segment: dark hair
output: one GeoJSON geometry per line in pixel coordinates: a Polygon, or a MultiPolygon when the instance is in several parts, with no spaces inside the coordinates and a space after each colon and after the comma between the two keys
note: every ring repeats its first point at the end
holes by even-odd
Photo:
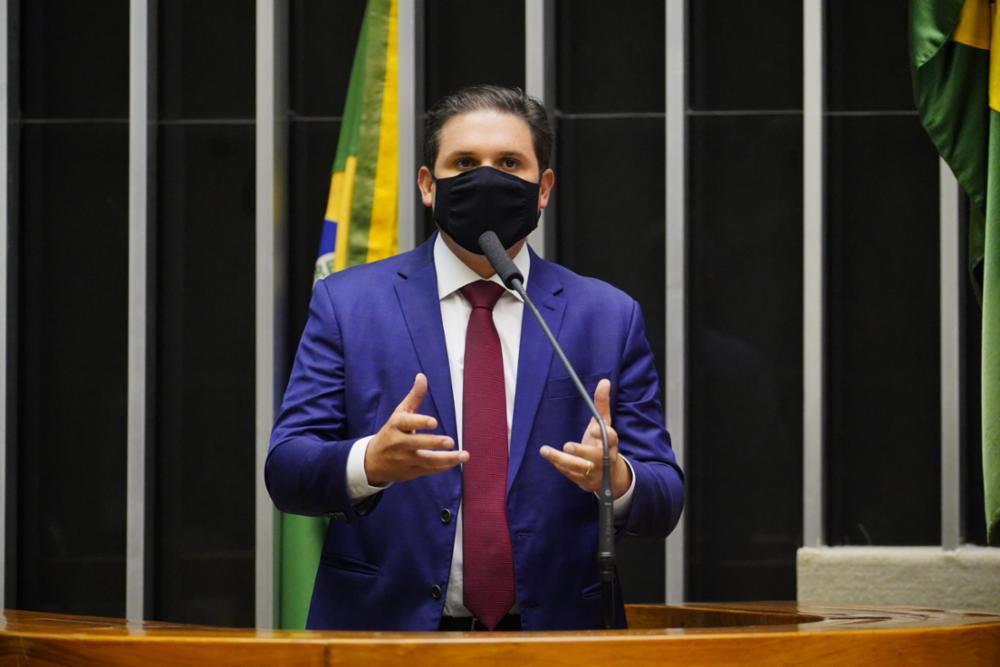
{"type": "Polygon", "coordinates": [[[508,88],[492,85],[475,85],[464,88],[440,98],[426,115],[423,152],[424,164],[433,171],[439,150],[441,130],[446,122],[456,115],[479,110],[493,110],[514,115],[525,121],[530,129],[540,173],[550,166],[554,143],[553,134],[545,107],[536,99],[518,88],[508,88]]]}

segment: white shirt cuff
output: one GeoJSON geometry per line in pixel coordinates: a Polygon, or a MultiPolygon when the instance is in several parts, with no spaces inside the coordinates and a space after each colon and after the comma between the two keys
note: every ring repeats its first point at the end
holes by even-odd
{"type": "Polygon", "coordinates": [[[633,493],[635,488],[636,480],[635,472],[628,459],[619,453],[619,457],[628,465],[631,473],[631,482],[629,487],[625,493],[619,498],[613,501],[613,516],[616,523],[623,521],[627,515],[629,510],[633,493]]]}
{"type": "Polygon", "coordinates": [[[367,436],[357,440],[352,446],[348,458],[346,468],[346,478],[348,494],[352,502],[357,502],[386,489],[391,483],[381,486],[372,486],[368,482],[364,464],[366,451],[369,443],[373,436],[367,436]]]}

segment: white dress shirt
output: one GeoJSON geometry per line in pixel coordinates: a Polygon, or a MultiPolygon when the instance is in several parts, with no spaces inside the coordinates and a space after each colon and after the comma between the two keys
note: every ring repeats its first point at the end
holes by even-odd
{"type": "MultiPolygon", "coordinates": [[[[453,254],[439,235],[435,242],[433,251],[443,327],[453,393],[458,448],[462,448],[463,383],[465,340],[468,323],[472,308],[459,289],[482,278],[453,254]]],[[[493,320],[498,333],[502,350],[507,419],[508,447],[514,406],[521,327],[524,305],[520,295],[507,289],[493,308],[493,320]]],[[[445,616],[461,617],[470,615],[463,602],[463,514],[460,506],[456,521],[456,533],[444,611],[445,616]]],[[[357,440],[349,454],[346,473],[349,496],[357,501],[383,490],[386,486],[369,486],[364,467],[365,453],[371,436],[357,440]]],[[[512,260],[524,277],[524,286],[528,284],[530,268],[530,255],[526,243],[512,260]]],[[[623,496],[614,502],[615,518],[625,517],[635,485],[634,473],[631,486],[623,496]]],[[[488,280],[503,285],[495,273],[488,280]]],[[[587,424],[579,424],[581,433],[587,424]]]]}

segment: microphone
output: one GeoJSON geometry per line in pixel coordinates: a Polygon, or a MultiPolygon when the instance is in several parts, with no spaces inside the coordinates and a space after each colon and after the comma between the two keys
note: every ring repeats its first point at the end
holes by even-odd
{"type": "Polygon", "coordinates": [[[478,239],[478,244],[491,265],[505,285],[519,294],[528,306],[569,375],[576,389],[600,427],[603,447],[601,488],[599,494],[599,524],[597,557],[602,585],[602,604],[604,625],[608,630],[613,627],[615,610],[613,581],[615,562],[613,512],[608,436],[605,422],[561,347],[523,286],[524,277],[506,252],[495,232],[486,230],[478,239]]]}
{"type": "Polygon", "coordinates": [[[478,243],[484,254],[504,284],[510,289],[518,291],[512,282],[516,279],[523,286],[524,277],[506,252],[495,232],[486,230],[478,239],[478,243]]]}

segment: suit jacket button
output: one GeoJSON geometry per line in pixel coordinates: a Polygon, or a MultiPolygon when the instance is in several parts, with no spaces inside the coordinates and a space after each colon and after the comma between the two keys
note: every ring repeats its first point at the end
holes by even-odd
{"type": "Polygon", "coordinates": [[[451,511],[447,508],[445,508],[440,511],[440,519],[443,524],[447,524],[451,521],[452,515],[451,511]]]}
{"type": "Polygon", "coordinates": [[[442,593],[442,588],[438,585],[434,585],[431,589],[431,595],[434,600],[440,600],[442,593]]]}

